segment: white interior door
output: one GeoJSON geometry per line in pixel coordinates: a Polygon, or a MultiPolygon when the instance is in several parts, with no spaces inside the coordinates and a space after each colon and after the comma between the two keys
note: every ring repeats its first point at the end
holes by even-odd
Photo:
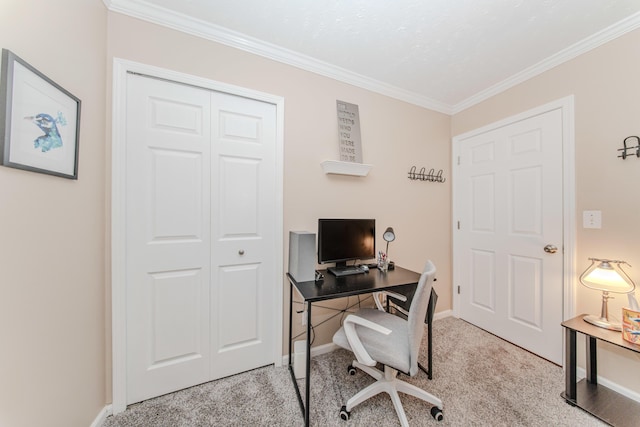
{"type": "Polygon", "coordinates": [[[273,287],[275,256],[272,249],[275,237],[275,105],[139,75],[129,74],[127,80],[126,169],[126,291],[127,403],[132,403],[246,370],[273,363],[275,307],[268,297],[273,287]]]}
{"type": "Polygon", "coordinates": [[[454,196],[456,229],[454,231],[456,292],[459,286],[459,316],[474,324],[558,364],[562,364],[562,338],[561,327],[563,308],[563,138],[562,111],[557,109],[456,141],[459,158],[455,172],[456,188],[454,196]],[[554,254],[550,246],[558,249],[554,254]]]}
{"type": "Polygon", "coordinates": [[[128,78],[127,143],[127,209],[126,216],[127,264],[127,366],[128,380],[127,401],[132,403],[206,381],[209,376],[210,344],[209,316],[210,238],[210,188],[208,176],[211,155],[210,128],[211,95],[208,91],[130,74],[128,78]]]}
{"type": "Polygon", "coordinates": [[[213,354],[211,367],[213,376],[217,378],[271,363],[274,346],[272,337],[275,311],[271,301],[271,289],[267,284],[274,275],[275,259],[273,248],[276,204],[275,191],[275,152],[273,148],[276,135],[276,111],[274,105],[222,93],[213,93],[212,125],[214,130],[213,135],[212,210],[214,219],[212,257],[212,283],[216,284],[211,293],[213,354]]]}

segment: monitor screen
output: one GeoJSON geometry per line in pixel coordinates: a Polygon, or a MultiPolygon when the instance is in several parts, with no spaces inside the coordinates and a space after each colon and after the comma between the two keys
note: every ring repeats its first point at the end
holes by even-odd
{"type": "Polygon", "coordinates": [[[346,261],[353,260],[365,260],[375,258],[375,219],[319,219],[318,224],[318,262],[322,264],[335,262],[337,266],[345,265],[346,261]]]}

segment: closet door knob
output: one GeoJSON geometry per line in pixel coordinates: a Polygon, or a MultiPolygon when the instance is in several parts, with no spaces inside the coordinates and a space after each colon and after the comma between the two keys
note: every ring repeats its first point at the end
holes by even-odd
{"type": "Polygon", "coordinates": [[[243,254],[244,256],[245,251],[242,249],[241,248],[238,252],[238,254],[242,256],[243,254]]]}
{"type": "Polygon", "coordinates": [[[553,245],[549,244],[544,247],[544,251],[548,253],[552,253],[552,254],[557,252],[557,247],[553,245]]]}

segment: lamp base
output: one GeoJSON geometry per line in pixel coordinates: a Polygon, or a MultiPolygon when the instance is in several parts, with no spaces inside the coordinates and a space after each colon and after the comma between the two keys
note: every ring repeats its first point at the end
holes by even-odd
{"type": "Polygon", "coordinates": [[[599,317],[595,315],[588,315],[583,317],[584,321],[599,327],[615,331],[622,331],[621,323],[617,323],[611,322],[605,318],[599,317]]]}

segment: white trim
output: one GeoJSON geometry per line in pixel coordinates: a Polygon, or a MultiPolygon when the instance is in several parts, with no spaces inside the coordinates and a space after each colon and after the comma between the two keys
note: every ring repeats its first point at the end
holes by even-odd
{"type": "Polygon", "coordinates": [[[453,316],[460,319],[460,308],[459,295],[457,290],[459,281],[457,279],[459,275],[458,270],[458,262],[456,256],[456,241],[455,234],[457,231],[458,212],[457,205],[455,201],[455,196],[459,190],[458,189],[458,180],[456,176],[459,156],[459,136],[452,137],[451,176],[451,198],[452,202],[451,206],[452,210],[452,241],[451,239],[452,248],[451,252],[452,256],[452,306],[453,316]]]}
{"type": "Polygon", "coordinates": [[[564,245],[563,250],[564,276],[563,281],[564,285],[563,302],[563,319],[567,320],[575,316],[576,298],[576,227],[576,206],[575,141],[575,100],[573,95],[556,101],[562,105],[563,145],[563,204],[564,220],[563,237],[564,245]]]}
{"type": "MultiPolygon", "coordinates": [[[[333,343],[329,343],[317,346],[311,348],[311,357],[313,357],[328,353],[329,353],[340,348],[340,347],[333,343]]],[[[288,365],[289,356],[290,355],[286,354],[282,356],[282,365],[288,365]]]]}
{"type": "MultiPolygon", "coordinates": [[[[333,343],[328,343],[311,348],[311,358],[316,356],[334,351],[342,347],[340,347],[333,343]]],[[[433,320],[439,320],[448,317],[452,316],[452,310],[446,310],[434,314],[433,320]]],[[[288,362],[288,354],[282,355],[282,364],[287,366],[288,362]]]]}
{"type": "Polygon", "coordinates": [[[126,150],[118,141],[125,141],[126,105],[126,83],[127,65],[114,58],[113,69],[112,139],[111,226],[111,262],[112,314],[112,411],[116,414],[126,410],[126,294],[125,289],[126,277],[125,206],[126,184],[126,150]]]}
{"type": "Polygon", "coordinates": [[[538,107],[484,126],[452,138],[452,216],[453,292],[453,313],[454,317],[460,317],[460,296],[456,291],[460,267],[456,258],[456,241],[458,210],[455,197],[458,191],[457,180],[457,159],[459,155],[460,141],[500,128],[525,119],[559,109],[562,113],[563,171],[563,237],[564,241],[563,256],[563,319],[568,319],[574,316],[575,308],[575,247],[576,243],[575,238],[575,149],[574,118],[574,96],[572,95],[551,102],[538,107]]]}
{"type": "Polygon", "coordinates": [[[276,209],[275,236],[276,236],[274,248],[275,253],[274,278],[276,281],[274,285],[278,290],[274,293],[272,302],[276,319],[274,327],[275,338],[273,359],[276,367],[282,366],[280,362],[282,354],[283,342],[283,308],[284,288],[283,279],[285,275],[283,263],[284,251],[284,135],[284,124],[285,100],[281,97],[270,96],[273,100],[276,106],[277,133],[276,140],[276,170],[275,183],[276,187],[275,202],[276,209]]]}
{"type": "Polygon", "coordinates": [[[623,35],[640,27],[640,11],[608,27],[593,35],[574,44],[520,72],[450,107],[453,114],[456,114],[515,86],[579,56],[623,35]]]}
{"type": "MultiPolygon", "coordinates": [[[[598,375],[597,378],[597,382],[602,385],[614,391],[635,401],[640,403],[640,393],[637,392],[622,386],[605,378],[598,375]]],[[[586,378],[586,373],[585,368],[577,367],[576,371],[577,381],[586,378]]]]}
{"type": "Polygon", "coordinates": [[[447,114],[451,114],[451,107],[446,104],[427,97],[348,70],[314,58],[199,19],[148,3],[143,0],[102,0],[109,10],[130,16],[241,50],[343,82],[416,105],[447,114]]]}
{"type": "Polygon", "coordinates": [[[112,145],[112,209],[111,213],[112,303],[112,352],[113,356],[112,381],[113,398],[112,409],[115,414],[126,410],[126,294],[125,290],[126,274],[125,270],[126,256],[125,229],[124,214],[126,210],[126,161],[124,144],[125,138],[126,110],[126,77],[128,72],[138,73],[216,91],[266,102],[276,106],[277,133],[276,140],[276,207],[275,242],[274,251],[275,255],[273,300],[271,304],[276,314],[273,327],[274,339],[273,363],[277,366],[281,366],[282,333],[283,289],[282,283],[283,271],[283,185],[284,163],[284,98],[277,96],[157,67],[121,59],[114,58],[113,70],[112,145]]]}
{"type": "Polygon", "coordinates": [[[450,310],[445,310],[434,314],[433,321],[438,320],[453,316],[454,315],[453,310],[449,309],[450,310]]]}
{"type": "Polygon", "coordinates": [[[106,405],[98,414],[90,425],[90,427],[102,427],[105,421],[108,416],[112,415],[112,409],[111,405],[106,405]]]}
{"type": "Polygon", "coordinates": [[[640,12],[626,18],[508,78],[463,100],[454,106],[350,71],[288,49],[283,48],[196,18],[174,12],[142,0],[102,0],[110,11],[120,13],[225,45],[302,69],[409,103],[449,115],[458,113],[576,57],[640,27],[640,12]]]}

